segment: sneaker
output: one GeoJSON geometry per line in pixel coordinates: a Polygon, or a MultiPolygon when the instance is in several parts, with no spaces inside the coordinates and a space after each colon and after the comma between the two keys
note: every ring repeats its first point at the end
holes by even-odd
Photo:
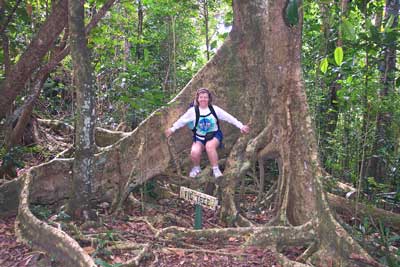
{"type": "Polygon", "coordinates": [[[194,178],[201,172],[201,170],[200,166],[194,166],[191,170],[189,174],[189,177],[194,178]]]}
{"type": "Polygon", "coordinates": [[[213,174],[215,178],[219,178],[219,177],[223,176],[223,175],[219,168],[217,167],[215,168],[213,168],[213,174]]]}

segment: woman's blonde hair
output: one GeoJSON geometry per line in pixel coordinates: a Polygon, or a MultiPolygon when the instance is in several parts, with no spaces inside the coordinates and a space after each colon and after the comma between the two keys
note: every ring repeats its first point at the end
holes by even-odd
{"type": "Polygon", "coordinates": [[[196,92],[195,98],[193,104],[196,106],[200,105],[199,104],[198,99],[200,94],[207,93],[209,98],[209,103],[207,104],[211,105],[212,103],[212,96],[210,91],[208,90],[210,89],[204,88],[199,88],[196,92]]]}

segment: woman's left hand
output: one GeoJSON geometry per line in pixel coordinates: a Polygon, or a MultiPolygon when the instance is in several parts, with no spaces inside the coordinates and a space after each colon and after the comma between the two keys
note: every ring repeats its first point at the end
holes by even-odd
{"type": "Polygon", "coordinates": [[[244,125],[240,130],[241,130],[241,133],[246,134],[248,134],[250,130],[250,127],[248,125],[244,125]]]}
{"type": "Polygon", "coordinates": [[[165,134],[168,139],[171,135],[172,135],[173,131],[169,128],[165,130],[165,134]]]}

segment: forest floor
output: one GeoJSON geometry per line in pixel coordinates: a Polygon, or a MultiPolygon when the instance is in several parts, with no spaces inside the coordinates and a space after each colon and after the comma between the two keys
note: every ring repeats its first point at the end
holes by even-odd
{"type": "MultiPolygon", "coordinates": [[[[99,266],[117,266],[135,257],[138,251],[134,249],[115,248],[116,244],[148,244],[152,253],[141,262],[140,266],[268,266],[279,266],[272,251],[268,249],[263,249],[243,246],[245,240],[232,237],[224,240],[215,238],[194,240],[190,238],[176,242],[167,238],[156,237],[154,231],[171,226],[190,228],[194,225],[194,206],[183,199],[175,198],[161,200],[146,204],[145,209],[141,207],[132,207],[120,215],[108,214],[107,204],[103,203],[98,207],[100,223],[89,225],[77,225],[71,226],[71,222],[67,224],[61,220],[62,215],[53,213],[45,207],[32,206],[33,213],[42,219],[47,216],[46,221],[54,226],[60,227],[76,239],[87,253],[93,257],[99,266]]],[[[8,267],[15,266],[43,266],[43,252],[34,251],[17,241],[14,232],[14,226],[15,216],[7,219],[0,220],[0,266],[8,267]]],[[[225,226],[218,223],[216,211],[203,208],[203,229],[212,228],[222,228],[225,226]]],[[[248,216],[254,223],[265,223],[271,218],[273,214],[248,212],[248,216]]],[[[294,259],[303,252],[303,248],[292,247],[284,252],[288,257],[294,259]]],[[[55,261],[49,266],[59,266],[55,261]]],[[[44,261],[49,265],[50,260],[44,261]]],[[[255,197],[249,195],[250,200],[255,197]]]]}
{"type": "MultiPolygon", "coordinates": [[[[116,267],[136,257],[145,243],[148,249],[147,256],[140,262],[140,266],[202,266],[206,267],[233,266],[279,266],[276,257],[276,253],[266,248],[249,247],[244,245],[245,240],[233,237],[222,240],[217,238],[182,239],[178,242],[167,237],[159,237],[155,234],[166,227],[177,226],[193,230],[195,213],[194,205],[176,196],[162,199],[158,199],[149,192],[145,193],[138,191],[133,194],[136,199],[143,200],[145,204],[127,205],[124,211],[116,215],[109,212],[109,203],[100,203],[97,208],[98,218],[97,223],[87,224],[80,224],[69,220],[64,212],[44,206],[31,206],[32,212],[40,219],[55,227],[62,229],[77,240],[81,246],[95,261],[98,266],[109,267],[116,267]]],[[[51,257],[40,251],[33,250],[17,240],[14,229],[15,217],[0,219],[0,266],[5,267],[55,267],[61,266],[51,257]]],[[[23,159],[26,164],[24,168],[18,170],[18,174],[26,172],[28,168],[50,159],[48,155],[54,155],[68,148],[65,141],[54,137],[55,133],[47,130],[42,148],[51,148],[51,151],[41,150],[33,152],[23,159]]],[[[255,209],[257,189],[252,185],[247,185],[246,189],[254,188],[243,195],[245,205],[240,207],[242,214],[256,225],[263,225],[273,218],[273,212],[267,208],[255,209]]],[[[218,211],[203,208],[203,229],[227,227],[218,222],[218,211]]],[[[290,259],[295,260],[297,256],[301,255],[305,248],[301,247],[289,247],[279,251],[290,259]]],[[[370,243],[375,243],[374,247],[380,246],[377,242],[382,239],[380,234],[372,230],[368,235],[374,237],[370,243]]],[[[341,220],[351,225],[354,219],[341,216],[341,220]]],[[[400,238],[395,240],[393,244],[396,248],[400,247],[400,238]]],[[[397,233],[391,233],[395,238],[397,233]]]]}

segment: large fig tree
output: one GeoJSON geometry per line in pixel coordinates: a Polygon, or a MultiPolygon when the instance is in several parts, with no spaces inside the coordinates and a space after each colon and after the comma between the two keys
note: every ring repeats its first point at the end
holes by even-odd
{"type": "MultiPolygon", "coordinates": [[[[219,155],[225,159],[224,176],[219,184],[222,191],[220,218],[233,228],[198,230],[171,228],[159,232],[159,236],[178,231],[177,239],[189,235],[193,238],[209,234],[216,236],[241,236],[247,239],[247,244],[275,248],[279,252],[281,247],[287,245],[307,245],[307,250],[295,262],[285,261],[292,266],[301,266],[305,263],[321,266],[379,266],[376,262],[356,243],[336,220],[329,209],[321,181],[327,175],[319,163],[316,143],[302,79],[300,56],[301,50],[302,4],[300,0],[233,0],[234,18],[233,28],[228,38],[216,54],[167,107],[155,112],[144,121],[129,135],[95,156],[96,165],[92,199],[112,202],[115,211],[124,204],[132,189],[155,177],[178,177],[189,168],[187,158],[191,141],[189,129],[182,129],[175,133],[171,140],[167,140],[163,133],[186,109],[196,89],[200,87],[209,87],[216,96],[216,103],[236,116],[242,121],[251,125],[251,134],[241,136],[238,130],[226,125],[222,125],[225,135],[225,148],[219,155]],[[275,209],[275,217],[268,225],[254,226],[241,215],[235,195],[238,183],[257,161],[262,170],[262,162],[272,158],[278,162],[279,173],[273,205],[275,209]]],[[[70,190],[72,159],[53,161],[33,169],[20,179],[20,183],[12,187],[8,185],[9,193],[22,185],[18,221],[21,237],[61,258],[65,256],[65,262],[72,266],[89,266],[93,264],[79,246],[57,230],[37,221],[29,211],[28,204],[33,202],[50,203],[63,202],[70,190]],[[65,255],[69,249],[77,254],[73,257],[65,255]]]]}

